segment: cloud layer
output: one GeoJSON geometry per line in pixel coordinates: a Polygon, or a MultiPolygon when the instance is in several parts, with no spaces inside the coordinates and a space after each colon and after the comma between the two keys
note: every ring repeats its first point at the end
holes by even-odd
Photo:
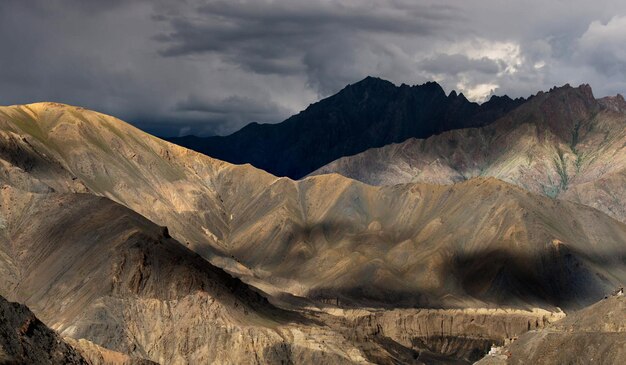
{"type": "Polygon", "coordinates": [[[0,82],[0,105],[48,100],[81,105],[121,117],[153,133],[164,135],[229,133],[250,122],[278,122],[315,101],[371,74],[396,82],[414,84],[436,79],[448,91],[454,89],[479,102],[494,93],[524,96],[555,85],[590,83],[597,96],[626,92],[626,4],[622,1],[571,1],[559,0],[514,2],[506,3],[496,0],[469,1],[349,0],[218,0],[154,1],[6,0],[0,3],[0,82]]]}

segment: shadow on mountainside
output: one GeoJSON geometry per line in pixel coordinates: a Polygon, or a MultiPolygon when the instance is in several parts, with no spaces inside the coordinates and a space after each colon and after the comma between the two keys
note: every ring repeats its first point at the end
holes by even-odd
{"type": "Polygon", "coordinates": [[[626,266],[626,250],[605,252],[601,254],[588,254],[561,244],[544,251],[522,254],[504,250],[485,251],[475,254],[457,255],[453,264],[454,268],[453,275],[459,282],[465,292],[484,301],[498,305],[515,305],[523,302],[561,307],[566,310],[575,310],[589,305],[601,299],[620,282],[609,274],[610,270],[626,266]]]}
{"type": "Polygon", "coordinates": [[[611,274],[612,270],[626,266],[626,250],[589,255],[564,245],[535,253],[520,253],[503,249],[489,250],[473,253],[454,253],[449,260],[440,266],[440,274],[444,279],[444,286],[435,290],[425,290],[387,286],[365,280],[356,285],[345,287],[320,286],[309,292],[309,298],[346,308],[365,306],[393,308],[453,308],[464,306],[446,300],[449,295],[457,299],[456,303],[476,303],[477,300],[493,307],[517,307],[524,308],[535,307],[550,308],[559,307],[565,310],[576,310],[589,305],[601,299],[617,286],[623,285],[623,279],[611,274]]]}

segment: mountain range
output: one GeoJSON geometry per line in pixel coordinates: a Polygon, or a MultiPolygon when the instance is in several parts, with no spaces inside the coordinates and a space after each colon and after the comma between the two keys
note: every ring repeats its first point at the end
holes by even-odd
{"type": "MultiPolygon", "coordinates": [[[[344,364],[471,363],[483,357],[494,345],[501,350],[483,361],[524,358],[534,348],[553,348],[553,333],[577,337],[571,346],[560,336],[557,342],[568,352],[578,351],[576,343],[606,352],[608,363],[618,360],[625,329],[613,319],[623,299],[601,300],[626,281],[626,225],[624,213],[624,155],[626,147],[626,104],[620,96],[595,100],[590,87],[561,87],[523,99],[495,97],[483,105],[468,102],[462,95],[446,95],[435,82],[409,88],[369,77],[278,125],[253,125],[214,144],[266,161],[289,176],[311,175],[296,181],[253,166],[232,164],[153,137],[114,117],[62,103],[41,103],[0,107],[0,293],[1,298],[0,312],[12,320],[1,325],[0,360],[23,362],[28,351],[51,356],[39,363],[91,363],[222,363],[226,364],[295,363],[344,364]],[[596,318],[607,323],[601,332],[575,318],[596,318]],[[227,145],[228,138],[254,142],[227,145]],[[605,346],[599,338],[612,336],[605,346]]],[[[569,359],[551,355],[544,360],[569,359]]]]}
{"type": "Polygon", "coordinates": [[[480,105],[467,100],[464,95],[453,92],[447,95],[438,83],[431,82],[416,86],[402,85],[398,87],[388,81],[368,76],[361,81],[347,86],[336,94],[311,105],[303,111],[278,124],[264,124],[252,123],[229,136],[216,136],[203,138],[192,136],[169,138],[169,141],[221,160],[237,164],[249,163],[275,175],[298,179],[340,157],[359,153],[368,149],[406,140],[411,137],[424,138],[452,129],[485,126],[525,101],[521,99],[512,100],[508,97],[493,97],[487,102],[480,105]]]}
{"type": "Polygon", "coordinates": [[[477,178],[454,186],[419,184],[374,187],[333,174],[296,181],[274,176],[252,167],[227,164],[158,140],[114,118],[68,106],[52,104],[37,104],[0,109],[3,118],[4,160],[9,167],[4,176],[19,189],[40,192],[91,193],[111,199],[168,228],[174,238],[213,263],[268,290],[315,299],[333,299],[360,305],[431,306],[455,307],[468,300],[484,303],[575,306],[588,304],[622,279],[604,271],[612,265],[626,237],[626,227],[583,206],[549,199],[495,179],[477,178]],[[474,272],[482,282],[473,283],[482,290],[468,290],[464,283],[474,272]],[[560,264],[565,277],[556,285],[550,279],[560,264]],[[524,266],[533,267],[531,277],[526,276],[524,266]],[[572,260],[561,261],[555,249],[572,260]],[[488,256],[489,268],[481,265],[488,256]]]}

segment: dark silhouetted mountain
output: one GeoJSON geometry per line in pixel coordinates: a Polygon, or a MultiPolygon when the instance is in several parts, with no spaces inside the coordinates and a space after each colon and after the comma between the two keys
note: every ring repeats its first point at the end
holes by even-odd
{"type": "Polygon", "coordinates": [[[514,100],[506,96],[493,98],[481,105],[468,101],[463,94],[452,92],[447,96],[437,83],[431,82],[416,86],[402,85],[398,87],[388,81],[377,78],[368,77],[360,82],[347,86],[338,93],[311,105],[305,110],[278,124],[264,124],[252,123],[228,136],[201,137],[189,136],[169,139],[170,141],[216,158],[233,163],[249,163],[278,176],[286,176],[297,179],[338,158],[355,154],[373,147],[379,147],[392,143],[401,142],[411,137],[424,138],[449,130],[487,125],[505,113],[523,103],[523,99],[514,100]]]}

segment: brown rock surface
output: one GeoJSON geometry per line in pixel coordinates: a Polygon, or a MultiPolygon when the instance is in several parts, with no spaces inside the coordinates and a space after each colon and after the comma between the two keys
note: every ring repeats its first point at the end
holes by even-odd
{"type": "Polygon", "coordinates": [[[7,240],[1,251],[0,268],[13,268],[13,277],[0,280],[0,292],[29,304],[45,321],[66,337],[86,339],[92,342],[69,340],[90,363],[141,363],[140,357],[163,363],[278,363],[289,360],[295,363],[388,363],[418,360],[444,362],[451,358],[469,358],[488,344],[502,342],[509,334],[523,331],[528,321],[534,322],[552,314],[544,311],[529,312],[497,310],[467,311],[467,320],[462,319],[464,310],[443,311],[415,310],[369,313],[365,311],[344,313],[290,312],[275,308],[241,282],[227,275],[165,235],[162,229],[129,210],[107,199],[85,194],[29,193],[5,186],[0,193],[7,240]],[[482,325],[470,325],[472,332],[463,332],[464,322],[472,323],[476,318],[482,325]],[[446,325],[442,333],[433,330],[445,321],[446,325]],[[395,327],[398,318],[404,318],[401,330],[395,327]],[[437,343],[447,341],[445,348],[437,343]]]}
{"type": "Polygon", "coordinates": [[[0,364],[89,364],[72,346],[66,343],[56,332],[47,327],[24,305],[9,302],[4,298],[0,296],[0,364]]]}
{"type": "Polygon", "coordinates": [[[475,361],[484,355],[494,344],[501,345],[510,338],[520,335],[531,329],[538,329],[564,317],[564,313],[541,310],[525,311],[510,309],[480,309],[439,310],[425,309],[397,309],[385,311],[364,312],[363,310],[349,310],[341,313],[349,320],[353,338],[373,340],[377,337],[387,338],[421,353],[420,359],[424,359],[433,354],[440,354],[449,358],[475,361]]]}
{"type": "Polygon", "coordinates": [[[154,365],[158,363],[147,360],[126,355],[122,353],[113,351],[97,345],[87,340],[83,339],[78,340],[67,337],[63,339],[78,351],[87,361],[90,365],[154,365]]]}
{"type": "Polygon", "coordinates": [[[66,337],[83,338],[111,350],[161,363],[273,363],[287,358],[297,362],[336,363],[367,362],[358,350],[340,335],[301,316],[275,308],[256,292],[165,235],[162,229],[132,211],[105,198],[82,194],[33,194],[4,186],[1,191],[2,214],[5,219],[5,235],[0,266],[14,268],[14,277],[9,280],[0,279],[0,293],[27,304],[47,323],[66,337]]]}

